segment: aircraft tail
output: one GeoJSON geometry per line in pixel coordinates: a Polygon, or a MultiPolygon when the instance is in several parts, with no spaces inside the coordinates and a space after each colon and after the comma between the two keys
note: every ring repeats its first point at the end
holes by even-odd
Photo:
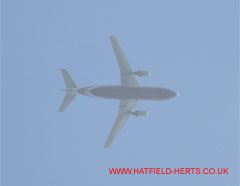
{"type": "Polygon", "coordinates": [[[67,89],[62,90],[66,92],[66,94],[59,109],[59,112],[63,112],[75,97],[77,93],[77,87],[76,85],[69,74],[66,69],[63,69],[61,70],[64,81],[67,89]]]}

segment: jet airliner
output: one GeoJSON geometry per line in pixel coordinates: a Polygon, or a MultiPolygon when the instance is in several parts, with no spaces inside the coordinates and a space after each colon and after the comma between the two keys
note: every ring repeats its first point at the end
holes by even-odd
{"type": "Polygon", "coordinates": [[[120,70],[121,81],[121,85],[117,86],[91,86],[83,88],[78,88],[65,68],[61,70],[66,87],[63,91],[67,93],[66,94],[61,105],[59,109],[60,112],[63,112],[75,97],[78,93],[79,94],[92,97],[100,98],[115,99],[120,100],[120,102],[118,114],[114,124],[106,141],[104,147],[108,149],[115,138],[118,134],[130,115],[141,116],[147,116],[149,112],[142,110],[134,110],[135,107],[139,100],[166,100],[178,96],[178,94],[172,90],[164,88],[158,87],[140,87],[135,76],[146,77],[150,76],[150,72],[143,70],[133,72],[126,58],[115,37],[111,36],[110,38],[113,48],[120,70]]]}

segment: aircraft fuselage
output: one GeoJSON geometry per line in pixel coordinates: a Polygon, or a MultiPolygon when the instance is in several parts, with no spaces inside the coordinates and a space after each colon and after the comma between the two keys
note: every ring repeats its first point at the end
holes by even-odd
{"type": "Polygon", "coordinates": [[[89,87],[76,89],[79,94],[88,95],[86,96],[105,98],[112,99],[116,99],[120,100],[125,99],[148,100],[166,100],[177,96],[178,94],[175,92],[171,90],[165,88],[155,87],[137,87],[117,86],[93,86],[89,87]]]}

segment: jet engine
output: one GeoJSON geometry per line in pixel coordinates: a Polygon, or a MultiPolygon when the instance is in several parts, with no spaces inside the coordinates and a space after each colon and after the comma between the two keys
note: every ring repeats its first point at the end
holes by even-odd
{"type": "Polygon", "coordinates": [[[146,77],[150,76],[150,72],[148,71],[140,70],[133,73],[136,75],[142,77],[146,77]]]}
{"type": "Polygon", "coordinates": [[[134,111],[130,114],[137,116],[135,117],[142,116],[148,116],[148,112],[143,110],[135,110],[137,111],[134,111]]]}

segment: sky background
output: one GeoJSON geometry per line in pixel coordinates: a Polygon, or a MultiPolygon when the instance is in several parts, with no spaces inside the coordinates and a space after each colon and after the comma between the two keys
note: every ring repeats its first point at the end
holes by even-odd
{"type": "Polygon", "coordinates": [[[131,185],[136,186],[156,185],[169,186],[175,185],[182,186],[237,186],[239,173],[238,120],[239,111],[238,66],[238,0],[207,0],[195,1],[189,0],[151,1],[133,1],[61,0],[2,0],[2,126],[1,130],[2,152],[2,186],[78,186],[83,185],[94,186],[98,185],[115,186],[131,185]],[[58,109],[62,101],[64,94],[60,89],[65,87],[60,68],[66,68],[79,88],[94,85],[120,85],[120,72],[108,37],[113,34],[118,40],[133,70],[149,70],[152,75],[148,78],[137,78],[141,86],[158,86],[171,89],[181,94],[177,97],[167,101],[140,101],[135,108],[149,111],[149,117],[143,118],[130,117],[126,124],[109,149],[103,147],[117,114],[119,101],[77,96],[65,112],[59,114],[58,109]],[[229,168],[229,175],[109,175],[108,168],[171,167],[229,168]]]}

